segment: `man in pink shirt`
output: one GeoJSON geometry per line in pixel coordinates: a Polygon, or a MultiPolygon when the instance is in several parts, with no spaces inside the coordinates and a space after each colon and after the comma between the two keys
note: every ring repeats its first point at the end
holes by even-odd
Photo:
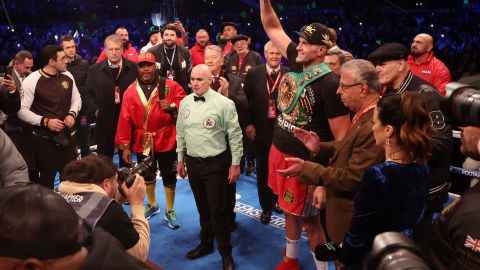
{"type": "Polygon", "coordinates": [[[408,58],[408,63],[413,74],[430,83],[444,96],[446,92],[445,85],[451,81],[451,76],[447,67],[437,58],[433,54],[433,38],[429,34],[421,33],[414,38],[411,47],[410,54],[408,58]]]}

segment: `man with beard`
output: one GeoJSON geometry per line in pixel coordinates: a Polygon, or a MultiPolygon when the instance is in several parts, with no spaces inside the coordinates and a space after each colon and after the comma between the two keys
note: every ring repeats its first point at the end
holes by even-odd
{"type": "Polygon", "coordinates": [[[34,179],[37,183],[51,189],[54,187],[54,181],[56,173],[61,171],[68,162],[75,159],[75,148],[76,142],[74,128],[77,115],[82,105],[81,98],[72,75],[67,70],[67,60],[62,48],[57,45],[47,45],[41,52],[43,67],[28,76],[22,84],[23,96],[20,110],[17,115],[21,120],[34,126],[32,139],[34,148],[29,150],[34,153],[35,161],[39,175],[38,180],[34,179]]]}
{"type": "Polygon", "coordinates": [[[222,55],[224,58],[224,65],[225,65],[229,62],[229,58],[235,53],[233,47],[233,43],[232,45],[231,38],[232,38],[238,34],[238,26],[236,23],[232,22],[225,22],[221,24],[219,34],[220,32],[220,36],[219,45],[222,49],[222,55]]]}
{"type": "MultiPolygon", "coordinates": [[[[75,41],[70,35],[62,37],[60,45],[62,46],[63,50],[68,61],[67,69],[73,76],[76,84],[81,96],[82,100],[85,100],[85,84],[87,76],[89,65],[87,61],[77,54],[77,50],[75,41]]],[[[76,121],[77,137],[77,142],[80,147],[82,157],[86,156],[90,153],[89,142],[90,125],[86,113],[85,106],[79,113],[77,117],[78,121],[76,121]]]]}
{"type": "Polygon", "coordinates": [[[441,61],[433,55],[433,38],[429,34],[421,33],[414,37],[410,50],[410,54],[408,58],[408,62],[411,72],[416,76],[432,84],[442,95],[446,95],[446,84],[451,81],[451,76],[449,71],[442,61],[441,61]]]}
{"type": "MultiPolygon", "coordinates": [[[[125,27],[121,26],[116,29],[114,33],[122,39],[123,48],[123,52],[122,56],[127,59],[134,62],[136,61],[138,57],[138,53],[134,47],[130,44],[128,31],[125,27]]],[[[95,63],[99,63],[107,58],[107,56],[104,49],[95,63]]]]}
{"type": "Polygon", "coordinates": [[[123,150],[122,159],[126,164],[131,163],[131,153],[130,146],[133,141],[133,149],[139,162],[150,155],[154,161],[151,173],[146,177],[148,203],[145,208],[145,215],[147,219],[161,212],[156,200],[155,191],[156,175],[157,167],[160,171],[164,186],[166,202],[165,218],[170,229],[178,229],[181,225],[177,223],[176,214],[173,208],[174,204],[176,181],[175,167],[176,157],[176,133],[175,124],[180,102],[185,96],[185,92],[178,83],[158,76],[155,71],[155,58],[151,52],[145,52],[140,54],[137,62],[139,77],[125,92],[120,113],[115,141],[119,148],[123,150]]]}
{"type": "Polygon", "coordinates": [[[208,32],[204,29],[199,29],[196,34],[196,41],[195,45],[191,48],[189,50],[191,54],[192,60],[192,66],[194,67],[199,64],[204,64],[205,62],[204,57],[205,59],[205,48],[207,45],[211,45],[208,32]]]}
{"type": "Polygon", "coordinates": [[[182,45],[177,44],[177,28],[173,25],[168,24],[163,30],[162,33],[163,44],[159,44],[147,50],[155,56],[157,71],[160,76],[176,81],[187,93],[191,92],[189,85],[189,79],[192,68],[192,60],[189,50],[182,45]]]}
{"type": "MultiPolygon", "coordinates": [[[[289,166],[285,158],[296,157],[303,159],[308,159],[310,154],[308,150],[293,134],[293,130],[300,127],[306,130],[316,132],[323,142],[342,139],[347,132],[350,124],[349,112],[336,94],[339,83],[339,77],[332,72],[324,62],[325,56],[329,48],[333,46],[328,28],[324,25],[319,23],[313,23],[304,26],[296,33],[299,37],[299,44],[294,43],[284,31],[276,14],[269,0],[261,0],[260,5],[261,20],[266,33],[280,52],[288,61],[292,71],[284,75],[280,83],[278,101],[281,114],[277,117],[269,161],[269,185],[274,193],[278,195],[280,207],[284,210],[286,219],[286,251],[284,260],[276,269],[298,269],[299,240],[302,226],[306,229],[309,240],[310,249],[314,250],[315,246],[326,241],[319,217],[319,210],[312,206],[313,193],[314,187],[299,182],[299,177],[285,177],[276,172],[289,166]]],[[[318,269],[325,269],[326,264],[315,260],[318,269]]],[[[321,163],[326,164],[329,159],[324,159],[321,163]]]]}

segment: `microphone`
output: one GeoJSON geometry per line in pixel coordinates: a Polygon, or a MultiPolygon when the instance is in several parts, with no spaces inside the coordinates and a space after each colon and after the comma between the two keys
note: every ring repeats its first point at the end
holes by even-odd
{"type": "Polygon", "coordinates": [[[333,261],[341,258],[341,254],[342,250],[341,246],[332,242],[328,242],[328,243],[321,244],[316,246],[315,249],[315,256],[317,260],[322,261],[333,261]]]}

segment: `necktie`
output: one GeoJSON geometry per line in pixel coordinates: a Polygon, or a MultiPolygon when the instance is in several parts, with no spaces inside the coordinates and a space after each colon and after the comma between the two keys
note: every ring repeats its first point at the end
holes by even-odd
{"type": "Polygon", "coordinates": [[[201,96],[197,97],[199,96],[194,96],[194,100],[195,102],[200,101],[206,102],[205,101],[205,97],[201,96]]]}

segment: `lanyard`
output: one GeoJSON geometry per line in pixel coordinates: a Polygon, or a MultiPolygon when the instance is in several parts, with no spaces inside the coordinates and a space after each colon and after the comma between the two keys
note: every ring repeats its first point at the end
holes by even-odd
{"type": "Polygon", "coordinates": [[[351,129],[354,125],[363,115],[376,107],[378,101],[375,101],[374,103],[370,105],[365,108],[360,112],[356,114],[355,115],[353,119],[349,129],[351,129]]]}
{"type": "Polygon", "coordinates": [[[164,46],[163,50],[164,49],[165,56],[170,66],[170,69],[173,69],[173,62],[175,57],[176,47],[175,45],[171,59],[168,58],[168,55],[164,46]]]}
{"type": "Polygon", "coordinates": [[[271,95],[276,88],[276,87],[282,76],[281,71],[281,69],[280,68],[276,78],[275,83],[273,80],[270,75],[268,71],[266,72],[269,80],[273,85],[271,89],[270,86],[270,85],[268,81],[266,82],[267,90],[269,98],[270,98],[271,95]]]}

